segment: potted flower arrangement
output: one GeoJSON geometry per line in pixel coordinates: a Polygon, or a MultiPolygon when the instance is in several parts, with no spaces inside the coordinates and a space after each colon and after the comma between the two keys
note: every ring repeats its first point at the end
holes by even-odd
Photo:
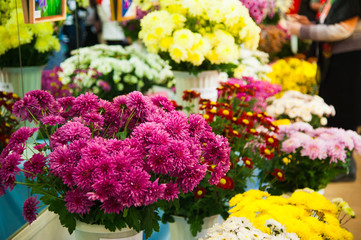
{"type": "Polygon", "coordinates": [[[19,125],[19,123],[17,119],[13,116],[11,111],[13,106],[16,101],[20,100],[20,99],[15,93],[0,92],[0,151],[1,151],[5,148],[8,143],[12,133],[16,131],[19,125]]]}
{"type": "MultiPolygon", "coordinates": [[[[212,128],[214,132],[227,138],[231,148],[230,156],[231,162],[231,168],[225,177],[221,178],[218,184],[213,186],[208,183],[205,178],[193,192],[181,196],[174,205],[168,204],[161,208],[164,210],[163,221],[167,221],[171,222],[175,219],[177,223],[183,218],[183,222],[190,224],[184,226],[189,229],[183,229],[183,234],[188,230],[191,234],[188,236],[178,234],[179,238],[171,234],[172,239],[194,239],[190,236],[195,236],[200,237],[205,234],[207,225],[202,225],[211,218],[217,222],[220,214],[225,220],[228,216],[229,205],[227,204],[231,197],[238,193],[244,192],[247,186],[247,182],[253,175],[255,168],[263,162],[272,157],[277,148],[278,141],[276,137],[277,127],[272,124],[273,119],[262,112],[252,112],[254,101],[258,97],[259,102],[266,95],[271,95],[277,93],[278,87],[264,81],[264,87],[261,91],[261,83],[256,84],[254,80],[250,78],[244,78],[241,80],[233,79],[227,83],[222,83],[218,91],[219,96],[217,101],[213,102],[209,100],[201,99],[198,104],[195,98],[199,98],[199,94],[189,90],[184,92],[184,99],[196,103],[201,112],[200,112],[212,128]]],[[[176,227],[171,224],[170,228],[176,227]]],[[[211,174],[213,169],[209,169],[211,174]]]]}
{"type": "Polygon", "coordinates": [[[293,57],[289,58],[283,59],[278,60],[272,64],[272,71],[268,75],[272,83],[278,84],[282,86],[282,91],[284,92],[289,90],[293,90],[298,91],[305,94],[309,94],[313,95],[316,94],[318,89],[316,79],[317,66],[315,62],[311,62],[297,58],[293,57]]]}
{"type": "Polygon", "coordinates": [[[143,51],[139,51],[133,46],[128,46],[124,48],[121,46],[110,46],[102,44],[93,46],[82,48],[72,52],[73,56],[65,60],[60,66],[62,70],[58,74],[62,82],[65,86],[74,84],[78,87],[69,87],[73,96],[78,96],[83,93],[90,91],[96,94],[101,98],[110,100],[119,95],[128,93],[135,90],[145,92],[154,85],[167,85],[168,81],[173,79],[173,74],[168,64],[157,55],[143,51]]]}
{"type": "Polygon", "coordinates": [[[58,40],[54,34],[53,26],[50,22],[34,24],[25,24],[24,21],[21,5],[21,1],[17,1],[18,5],[16,5],[16,0],[0,0],[0,69],[7,75],[11,82],[15,93],[21,96],[28,91],[38,89],[41,87],[41,71],[43,66],[47,64],[49,56],[53,53],[54,50],[58,51],[61,48],[58,40]],[[24,89],[22,89],[21,78],[21,72],[19,68],[19,43],[21,46],[21,56],[27,56],[22,58],[24,85],[24,89]],[[19,33],[20,43],[18,38],[19,33]]]}
{"type": "MultiPolygon", "coordinates": [[[[342,221],[347,219],[339,219],[342,208],[337,201],[346,205],[345,202],[337,200],[334,204],[323,196],[316,192],[305,189],[296,191],[288,198],[281,196],[274,196],[259,190],[250,190],[242,194],[239,194],[232,198],[229,204],[233,207],[230,211],[232,217],[247,217],[254,226],[267,234],[269,230],[265,223],[269,218],[273,219],[281,224],[286,228],[288,232],[295,233],[301,240],[312,239],[316,237],[319,239],[353,239],[353,235],[342,227],[342,221]]],[[[350,218],[355,217],[354,212],[350,209],[345,209],[350,218]]]]}
{"type": "Polygon", "coordinates": [[[265,163],[259,176],[260,179],[267,183],[264,187],[272,194],[280,194],[294,191],[297,189],[306,187],[317,191],[326,187],[329,182],[339,174],[348,171],[350,157],[353,150],[361,152],[361,137],[354,131],[335,128],[319,128],[315,129],[307,123],[301,122],[297,122],[289,125],[280,125],[279,130],[280,150],[271,161],[265,163]],[[273,181],[275,175],[279,181],[273,181]],[[278,170],[271,174],[272,169],[278,170]]]}
{"type": "MultiPolygon", "coordinates": [[[[50,140],[31,148],[33,155],[22,158],[23,151],[31,146],[25,146],[26,140],[35,132],[36,128],[23,127],[13,134],[7,146],[0,155],[0,195],[4,194],[6,189],[13,189],[16,184],[22,184],[31,187],[31,194],[41,194],[40,200],[47,205],[49,210],[59,215],[60,222],[72,233],[75,229],[76,236],[81,235],[86,227],[94,228],[102,226],[107,233],[127,227],[134,229],[135,233],[144,230],[146,237],[150,236],[153,230],[159,230],[157,209],[160,201],[170,201],[193,190],[205,176],[208,168],[212,166],[213,170],[208,179],[211,184],[217,184],[229,169],[229,149],[227,140],[221,136],[215,135],[204,119],[198,115],[186,115],[175,110],[167,98],[161,96],[147,97],[136,91],[124,96],[118,96],[111,102],[103,100],[92,94],[86,93],[76,98],[70,97],[55,99],[45,91],[36,90],[27,93],[23,99],[15,104],[13,110],[14,115],[22,119],[34,120],[50,140]],[[15,175],[22,170],[26,178],[25,182],[15,182],[15,175]]],[[[33,196],[24,202],[24,217],[30,223],[36,219],[37,198],[33,196]]]]}
{"type": "Polygon", "coordinates": [[[201,238],[200,240],[208,240],[229,239],[238,240],[249,239],[253,239],[253,237],[257,236],[257,239],[271,240],[284,239],[295,240],[299,240],[299,237],[294,233],[288,233],[283,225],[276,221],[271,219],[265,221],[265,226],[270,230],[266,233],[265,233],[254,227],[252,223],[248,219],[244,217],[230,217],[221,225],[217,224],[208,230],[205,239],[201,238]]]}
{"type": "Polygon", "coordinates": [[[241,49],[241,45],[249,49],[256,49],[258,45],[260,29],[255,23],[249,15],[248,9],[238,0],[213,0],[211,5],[207,0],[195,1],[172,1],[160,0],[160,10],[151,12],[141,20],[141,30],[138,35],[143,41],[149,52],[157,53],[164,59],[168,60],[172,68],[175,72],[177,102],[182,103],[182,99],[183,91],[190,89],[200,92],[202,98],[216,97],[219,78],[217,70],[221,70],[225,72],[232,72],[237,66],[237,62],[239,58],[241,49]]]}
{"type": "Polygon", "coordinates": [[[268,105],[266,111],[268,114],[276,119],[289,119],[294,122],[298,122],[301,121],[309,123],[313,127],[315,128],[327,125],[327,117],[334,116],[335,114],[335,110],[333,106],[326,104],[322,98],[317,95],[312,95],[304,94],[300,92],[292,90],[290,90],[283,93],[282,97],[278,98],[274,97],[268,99],[268,105]]]}

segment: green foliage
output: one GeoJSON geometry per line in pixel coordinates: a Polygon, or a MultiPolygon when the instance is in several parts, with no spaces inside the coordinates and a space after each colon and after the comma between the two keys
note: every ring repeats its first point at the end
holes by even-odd
{"type": "Polygon", "coordinates": [[[350,158],[347,158],[345,163],[339,161],[336,163],[330,163],[330,158],[323,160],[319,160],[317,159],[313,160],[308,157],[302,157],[299,149],[297,149],[295,154],[291,155],[283,153],[275,157],[265,165],[260,174],[259,177],[261,181],[271,183],[267,186],[266,190],[273,195],[280,195],[287,192],[293,192],[297,189],[309,188],[317,191],[324,188],[338,175],[342,173],[348,172],[350,158]],[[275,167],[283,171],[285,175],[285,181],[273,181],[274,176],[270,175],[275,167]],[[287,158],[290,162],[286,165],[287,158]]]}
{"type": "Polygon", "coordinates": [[[31,187],[32,194],[41,194],[42,196],[40,199],[43,203],[49,206],[48,210],[58,215],[61,224],[68,229],[70,235],[75,230],[76,222],[79,221],[90,224],[104,225],[106,229],[113,231],[126,227],[130,227],[139,232],[143,230],[147,238],[149,238],[153,231],[159,232],[159,226],[160,216],[159,216],[156,204],[140,207],[132,207],[124,209],[122,214],[106,214],[100,207],[100,203],[93,205],[88,213],[83,215],[70,213],[65,206],[64,193],[69,190],[67,186],[63,184],[62,180],[49,173],[45,178],[43,175],[38,175],[36,182],[33,180],[25,179],[25,184],[31,187]]]}

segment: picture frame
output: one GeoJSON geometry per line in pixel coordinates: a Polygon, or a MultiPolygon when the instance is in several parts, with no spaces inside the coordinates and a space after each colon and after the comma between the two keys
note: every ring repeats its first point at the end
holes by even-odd
{"type": "Polygon", "coordinates": [[[66,0],[22,0],[22,4],[24,16],[24,22],[27,23],[53,22],[67,19],[66,18],[66,0]]]}
{"type": "Polygon", "coordinates": [[[134,3],[133,0],[112,0],[110,1],[111,13],[111,19],[114,21],[122,22],[136,18],[136,8],[134,3]]]}

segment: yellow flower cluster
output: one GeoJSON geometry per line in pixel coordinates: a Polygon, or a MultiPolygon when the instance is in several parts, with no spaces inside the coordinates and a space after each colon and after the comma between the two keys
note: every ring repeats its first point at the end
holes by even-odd
{"type": "Polygon", "coordinates": [[[307,61],[296,58],[289,58],[287,59],[281,59],[272,64],[272,71],[267,75],[272,83],[278,84],[282,86],[282,91],[295,90],[305,94],[317,94],[317,83],[316,79],[317,65],[316,63],[311,63],[307,61]]]}
{"type": "MultiPolygon", "coordinates": [[[[8,50],[19,47],[19,39],[21,45],[31,43],[33,40],[34,44],[34,48],[40,53],[49,52],[54,50],[58,51],[60,49],[60,45],[58,40],[53,34],[53,28],[52,24],[48,22],[44,23],[32,24],[25,24],[21,7],[16,10],[15,7],[15,0],[6,1],[2,0],[3,1],[9,3],[8,8],[11,10],[7,12],[9,15],[8,19],[1,19],[0,32],[0,55],[5,54],[8,50]]],[[[4,3],[0,1],[1,5],[4,3]]]]}
{"type": "Polygon", "coordinates": [[[163,52],[167,52],[176,63],[185,62],[189,62],[196,66],[201,65],[205,59],[209,60],[211,64],[232,63],[237,62],[240,56],[240,50],[241,44],[250,49],[254,49],[258,47],[260,29],[253,21],[249,15],[248,10],[237,0],[213,0],[211,4],[206,0],[160,0],[160,10],[152,12],[145,16],[141,21],[141,29],[139,36],[144,42],[150,52],[154,53],[163,52]]]}
{"type": "Polygon", "coordinates": [[[285,226],[288,232],[295,232],[302,240],[333,239],[340,239],[344,240],[353,239],[353,235],[345,229],[341,227],[338,218],[338,208],[323,196],[315,192],[297,191],[293,193],[291,197],[287,198],[280,196],[272,196],[265,192],[257,190],[250,190],[242,194],[238,194],[230,200],[229,204],[234,207],[230,210],[231,216],[240,217],[247,217],[254,226],[264,232],[269,234],[269,230],[265,225],[265,221],[269,219],[273,219],[279,222],[285,226]]]}

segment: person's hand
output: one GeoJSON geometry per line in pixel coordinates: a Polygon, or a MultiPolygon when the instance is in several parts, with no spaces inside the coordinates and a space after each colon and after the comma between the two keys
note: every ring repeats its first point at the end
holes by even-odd
{"type": "Polygon", "coordinates": [[[286,28],[289,35],[294,35],[299,36],[300,30],[302,24],[301,24],[298,22],[291,21],[287,21],[286,24],[286,28]]]}
{"type": "Polygon", "coordinates": [[[291,14],[287,15],[287,20],[294,22],[297,22],[304,25],[308,25],[313,24],[308,20],[309,19],[305,16],[294,14],[291,14]]]}

